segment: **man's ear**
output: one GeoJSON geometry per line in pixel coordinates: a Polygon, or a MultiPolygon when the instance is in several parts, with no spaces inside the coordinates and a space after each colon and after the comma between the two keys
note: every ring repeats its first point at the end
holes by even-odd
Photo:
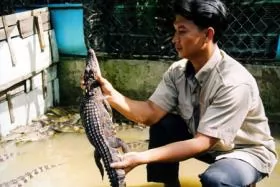
{"type": "Polygon", "coordinates": [[[215,31],[213,27],[208,27],[206,30],[206,41],[208,42],[209,41],[213,41],[214,39],[215,31]]]}

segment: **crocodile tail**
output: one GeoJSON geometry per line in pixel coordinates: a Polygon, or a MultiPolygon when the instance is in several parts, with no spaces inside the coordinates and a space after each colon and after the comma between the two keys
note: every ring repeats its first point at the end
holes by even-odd
{"type": "MultiPolygon", "coordinates": [[[[98,150],[103,156],[102,159],[103,163],[110,181],[111,187],[119,187],[119,176],[116,169],[112,168],[110,165],[113,161],[113,160],[112,156],[116,156],[115,155],[111,155],[110,150],[110,148],[106,146],[102,146],[104,147],[99,147],[98,150]]],[[[103,141],[102,145],[106,145],[105,141],[104,143],[103,141]]]]}

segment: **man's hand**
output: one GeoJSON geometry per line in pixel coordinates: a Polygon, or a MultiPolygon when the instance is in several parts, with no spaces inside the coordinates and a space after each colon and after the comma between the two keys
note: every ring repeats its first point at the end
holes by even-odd
{"type": "Polygon", "coordinates": [[[99,74],[96,78],[97,82],[98,81],[100,85],[100,87],[104,96],[107,97],[113,96],[112,95],[112,93],[114,89],[112,85],[108,80],[104,78],[100,75],[99,74]]]}
{"type": "MultiPolygon", "coordinates": [[[[100,75],[100,74],[96,76],[96,79],[99,83],[104,96],[106,97],[110,97],[112,92],[114,89],[110,82],[108,80],[104,78],[100,75]]],[[[80,85],[81,89],[85,90],[84,77],[85,76],[81,75],[80,80],[80,85]]]]}
{"type": "Polygon", "coordinates": [[[139,165],[144,164],[141,152],[130,152],[128,153],[127,153],[122,156],[122,160],[117,162],[112,163],[111,166],[113,168],[120,169],[124,169],[124,170],[126,174],[139,165]]]}

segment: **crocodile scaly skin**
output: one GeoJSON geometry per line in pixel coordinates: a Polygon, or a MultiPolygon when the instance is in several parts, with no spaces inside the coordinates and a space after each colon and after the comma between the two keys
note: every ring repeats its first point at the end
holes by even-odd
{"type": "Polygon", "coordinates": [[[127,147],[125,143],[119,138],[115,136],[115,132],[113,126],[110,106],[107,102],[103,95],[98,83],[95,78],[96,74],[100,71],[99,65],[97,59],[93,50],[89,48],[88,55],[86,61],[86,65],[84,75],[85,94],[84,94],[80,104],[80,113],[87,137],[89,141],[95,148],[94,153],[95,161],[103,178],[104,174],[104,170],[101,161],[100,163],[101,158],[110,181],[111,187],[125,187],[125,174],[124,170],[120,169],[114,169],[110,167],[110,163],[117,161],[121,159],[119,155],[119,149],[121,148],[123,152],[128,152],[127,147]]]}

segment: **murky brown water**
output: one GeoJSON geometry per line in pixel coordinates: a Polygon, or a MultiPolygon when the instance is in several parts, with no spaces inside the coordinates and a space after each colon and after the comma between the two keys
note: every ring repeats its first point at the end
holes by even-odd
{"type": "MultiPolygon", "coordinates": [[[[61,133],[49,139],[36,142],[32,142],[19,145],[7,145],[1,148],[0,153],[9,152],[19,153],[19,154],[4,162],[0,163],[0,183],[10,180],[25,173],[25,172],[30,171],[39,166],[50,164],[56,164],[63,163],[63,164],[37,175],[24,185],[28,187],[75,187],[79,186],[84,187],[108,187],[109,183],[106,175],[103,181],[95,164],[93,158],[93,150],[86,137],[85,134],[67,133],[61,133]]],[[[194,159],[190,159],[181,164],[180,175],[180,179],[184,187],[197,187],[201,186],[197,175],[206,169],[207,165],[194,159]]],[[[127,187],[161,187],[161,184],[151,183],[146,183],[146,175],[145,166],[141,166],[131,171],[127,176],[127,187]]],[[[279,187],[280,183],[280,165],[279,162],[274,172],[269,179],[265,179],[256,186],[260,187],[279,187]]],[[[139,137],[146,139],[146,134],[134,133],[128,130],[127,132],[122,132],[120,136],[129,140],[133,140],[133,137],[139,137]]],[[[280,141],[277,139],[278,151],[280,154],[280,141]]]]}

